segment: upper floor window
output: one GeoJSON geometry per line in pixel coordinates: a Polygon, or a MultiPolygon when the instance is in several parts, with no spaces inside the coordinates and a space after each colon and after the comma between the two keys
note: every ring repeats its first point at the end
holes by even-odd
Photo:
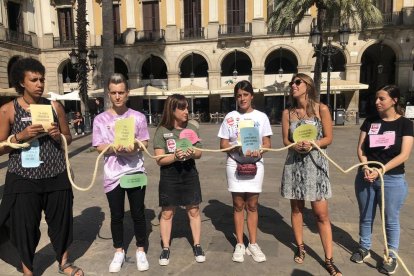
{"type": "Polygon", "coordinates": [[[156,1],[149,1],[143,2],[143,20],[144,30],[149,31],[156,31],[160,29],[159,7],[159,2],[158,0],[156,1]]]}
{"type": "Polygon", "coordinates": [[[375,2],[375,6],[383,13],[392,13],[393,11],[393,0],[376,0],[375,2]]]}
{"type": "Polygon", "coordinates": [[[58,16],[59,33],[61,41],[74,40],[74,29],[72,12],[71,8],[60,8],[57,10],[58,16]]]}
{"type": "Polygon", "coordinates": [[[21,33],[24,33],[22,8],[20,4],[10,1],[8,1],[7,4],[8,25],[9,30],[21,33]]]}
{"type": "Polygon", "coordinates": [[[120,27],[120,12],[119,5],[113,5],[113,17],[114,35],[116,36],[121,34],[120,27]]]}
{"type": "Polygon", "coordinates": [[[231,26],[238,26],[245,23],[245,0],[227,0],[227,24],[231,26]]]}

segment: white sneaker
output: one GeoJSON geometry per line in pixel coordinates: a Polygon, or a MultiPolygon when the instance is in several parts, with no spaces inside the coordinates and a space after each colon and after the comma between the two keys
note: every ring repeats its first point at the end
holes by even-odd
{"type": "Polygon", "coordinates": [[[109,267],[109,272],[114,273],[118,272],[120,271],[123,264],[125,260],[125,254],[124,250],[121,252],[115,252],[114,258],[113,259],[109,267]]]}
{"type": "Polygon", "coordinates": [[[138,271],[145,271],[149,269],[149,264],[147,260],[146,255],[144,251],[136,251],[136,255],[137,265],[138,271]]]}
{"type": "Polygon", "coordinates": [[[237,245],[236,243],[235,249],[233,254],[232,259],[234,262],[240,262],[240,263],[244,261],[244,257],[246,249],[244,244],[238,243],[237,245]]]}
{"type": "Polygon", "coordinates": [[[252,256],[254,260],[254,261],[258,262],[262,262],[266,261],[266,257],[264,253],[262,252],[260,247],[259,247],[257,243],[253,244],[250,244],[250,242],[247,248],[246,247],[246,252],[247,254],[252,256]]]}

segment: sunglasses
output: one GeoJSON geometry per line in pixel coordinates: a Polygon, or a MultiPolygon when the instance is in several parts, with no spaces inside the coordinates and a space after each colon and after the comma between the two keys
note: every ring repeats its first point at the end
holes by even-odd
{"type": "Polygon", "coordinates": [[[289,86],[291,87],[294,83],[297,87],[298,86],[303,82],[301,79],[297,79],[297,80],[289,82],[289,86]]]}

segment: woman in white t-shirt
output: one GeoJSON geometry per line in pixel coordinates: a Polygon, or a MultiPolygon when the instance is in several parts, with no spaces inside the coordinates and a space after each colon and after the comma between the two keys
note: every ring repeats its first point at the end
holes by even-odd
{"type": "MultiPolygon", "coordinates": [[[[235,262],[243,262],[245,253],[252,256],[256,262],[261,262],[266,261],[266,257],[261,250],[256,241],[257,234],[258,214],[257,210],[259,194],[262,190],[264,171],[262,154],[264,152],[258,150],[248,151],[244,155],[241,150],[240,146],[228,152],[226,167],[226,172],[228,185],[228,189],[232,194],[234,214],[235,231],[237,242],[232,259],[235,262]],[[237,171],[237,164],[256,164],[257,170],[256,175],[241,175],[237,171]],[[247,249],[243,243],[244,217],[244,209],[247,209],[247,224],[249,232],[249,243],[247,249]]],[[[273,135],[267,115],[262,112],[255,110],[252,106],[252,102],[254,94],[252,86],[249,81],[240,81],[235,85],[234,92],[234,96],[236,100],[238,109],[227,114],[219,130],[218,137],[221,138],[220,143],[220,148],[227,148],[236,145],[241,145],[240,140],[240,129],[243,127],[253,127],[257,128],[261,142],[262,148],[271,148],[271,143],[270,136],[273,135]]]]}

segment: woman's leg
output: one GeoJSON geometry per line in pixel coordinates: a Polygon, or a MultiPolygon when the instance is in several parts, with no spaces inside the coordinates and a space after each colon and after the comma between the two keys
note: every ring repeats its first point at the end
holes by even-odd
{"type": "Polygon", "coordinates": [[[175,210],[175,206],[170,206],[168,207],[162,207],[161,215],[160,220],[160,231],[162,243],[162,247],[165,248],[169,248],[170,244],[171,233],[172,227],[172,222],[175,210]]]}
{"type": "Polygon", "coordinates": [[[359,243],[361,248],[369,250],[371,247],[371,238],[373,223],[375,218],[377,202],[377,195],[372,183],[364,181],[362,172],[359,172],[356,177],[355,182],[355,192],[358,203],[360,217],[359,220],[359,234],[360,238],[359,243]]]}
{"type": "Polygon", "coordinates": [[[318,229],[319,233],[325,253],[325,257],[329,259],[333,258],[332,236],[331,223],[329,218],[328,205],[328,200],[321,200],[319,201],[315,201],[311,202],[312,209],[317,222],[318,229]]]}
{"type": "Polygon", "coordinates": [[[188,205],[190,206],[186,206],[187,213],[189,218],[193,239],[193,245],[195,245],[200,244],[201,228],[201,218],[198,205],[188,205]]]}
{"type": "Polygon", "coordinates": [[[111,230],[113,242],[113,246],[117,251],[122,252],[124,246],[123,241],[123,226],[124,210],[125,192],[123,188],[118,185],[116,188],[106,194],[110,209],[111,215],[111,230]]]}
{"type": "Polygon", "coordinates": [[[290,200],[291,208],[291,220],[292,228],[294,233],[295,241],[298,246],[303,244],[303,211],[305,204],[306,203],[302,200],[296,200],[292,199],[290,200]]]}
{"type": "Polygon", "coordinates": [[[248,193],[246,194],[247,202],[247,225],[249,233],[249,239],[251,244],[255,244],[257,241],[257,235],[258,215],[258,202],[259,194],[257,193],[248,193]]]}
{"type": "MultiPolygon", "coordinates": [[[[385,209],[385,223],[387,238],[387,244],[389,248],[397,252],[399,247],[400,233],[400,211],[405,200],[407,196],[408,190],[404,175],[400,174],[401,175],[385,175],[384,178],[385,209]]],[[[390,257],[396,258],[394,253],[390,252],[390,257]]],[[[375,183],[379,185],[379,183],[375,183]]]]}
{"type": "Polygon", "coordinates": [[[244,224],[244,219],[245,199],[245,194],[243,193],[232,193],[233,205],[233,214],[235,227],[235,231],[237,242],[238,243],[243,244],[244,224]]]}
{"type": "Polygon", "coordinates": [[[147,239],[146,225],[145,214],[145,207],[144,202],[146,190],[146,187],[139,188],[127,189],[127,193],[131,212],[131,216],[133,221],[134,227],[134,232],[136,240],[136,245],[139,251],[144,251],[144,247],[146,243],[147,239]]]}
{"type": "Polygon", "coordinates": [[[40,239],[41,234],[39,228],[41,217],[42,208],[41,199],[41,195],[34,193],[25,193],[21,194],[16,194],[15,202],[12,209],[10,211],[10,240],[17,250],[22,261],[23,272],[28,275],[32,275],[33,267],[33,261],[36,248],[40,239]]]}

